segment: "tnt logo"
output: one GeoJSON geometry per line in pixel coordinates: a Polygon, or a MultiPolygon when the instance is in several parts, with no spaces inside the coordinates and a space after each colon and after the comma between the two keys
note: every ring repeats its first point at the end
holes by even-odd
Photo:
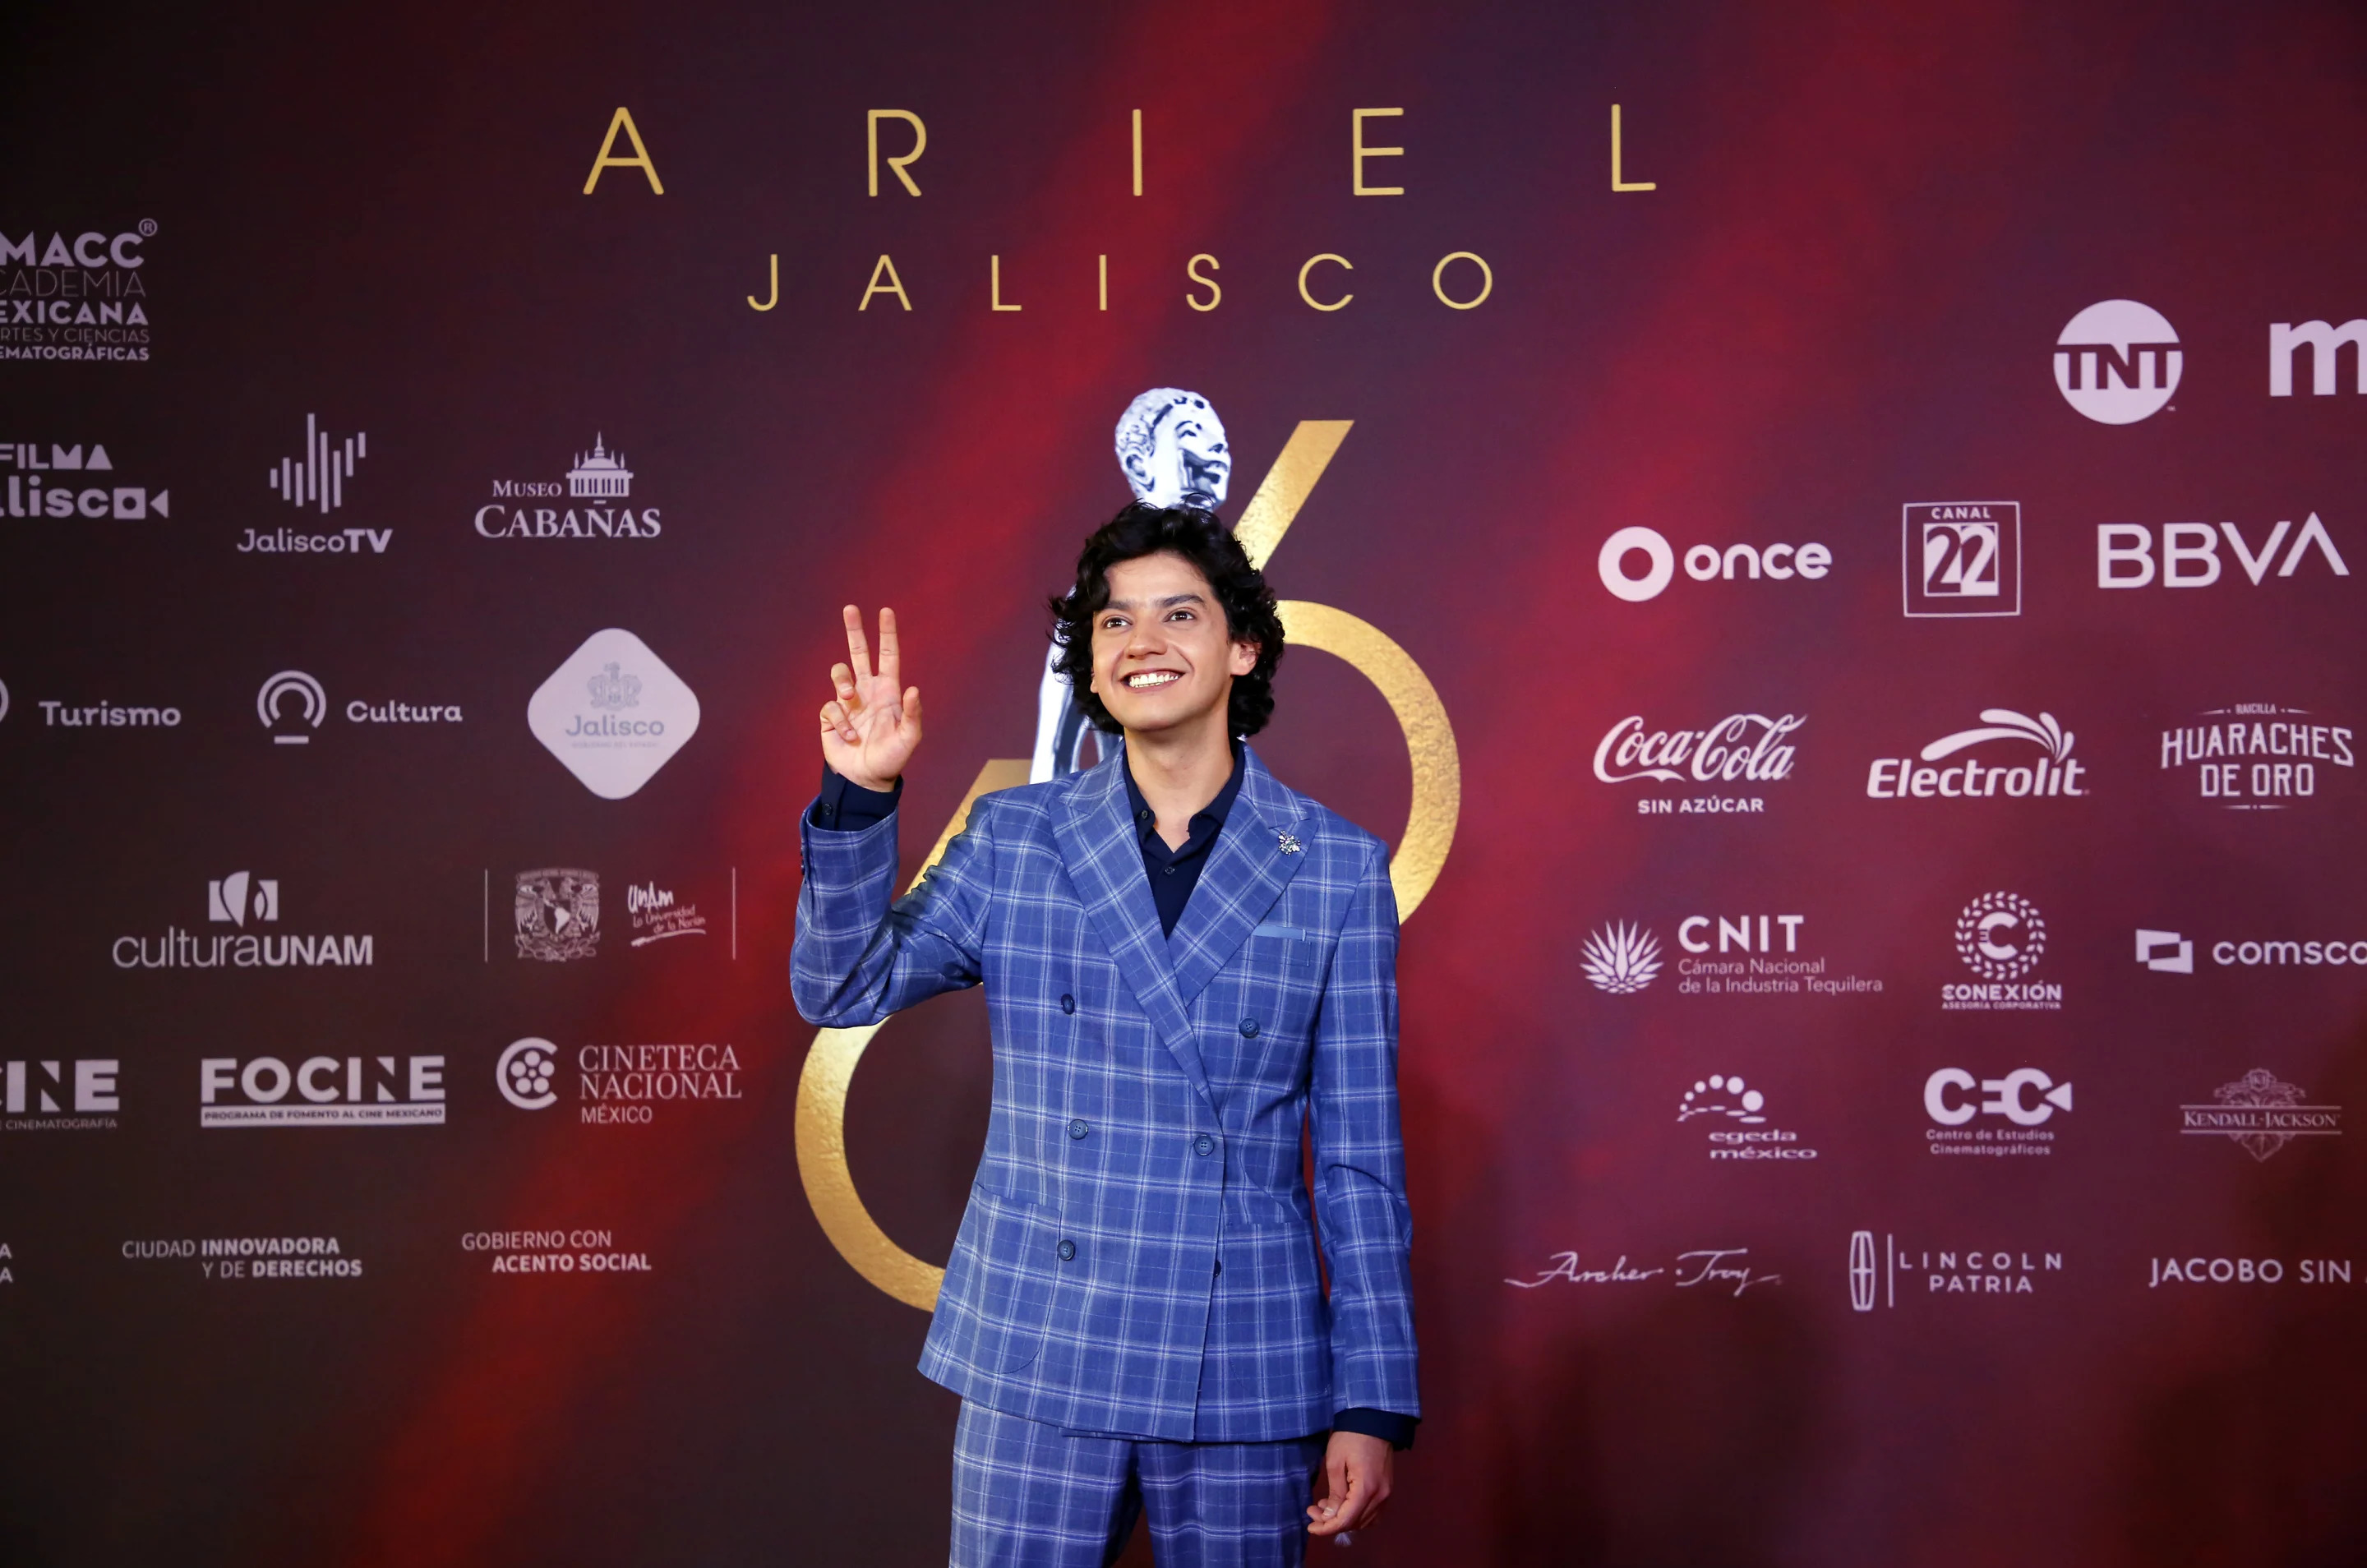
{"type": "Polygon", "coordinates": [[[2018,616],[2021,607],[2020,517],[2018,502],[1910,503],[1903,512],[1902,575],[1905,615],[1910,617],[2018,616]]]}
{"type": "Polygon", "coordinates": [[[2095,422],[2118,425],[2140,422],[2163,409],[2178,388],[2182,370],[2182,354],[2175,330],[2160,313],[2135,300],[2112,299],[2078,311],[2061,332],[2054,359],[2057,388],[2074,409],[2095,422]]]}

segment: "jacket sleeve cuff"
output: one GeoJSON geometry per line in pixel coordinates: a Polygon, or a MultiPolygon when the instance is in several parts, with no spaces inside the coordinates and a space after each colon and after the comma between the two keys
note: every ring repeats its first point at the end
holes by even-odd
{"type": "Polygon", "coordinates": [[[889,792],[878,792],[855,785],[824,764],[821,791],[807,815],[809,823],[819,829],[855,832],[875,826],[895,813],[904,781],[900,777],[889,792]]]}
{"type": "Polygon", "coordinates": [[[1420,1418],[1374,1408],[1357,1407],[1338,1411],[1333,1423],[1333,1430],[1350,1432],[1379,1438],[1389,1442],[1393,1450],[1403,1450],[1412,1446],[1420,1418]]]}

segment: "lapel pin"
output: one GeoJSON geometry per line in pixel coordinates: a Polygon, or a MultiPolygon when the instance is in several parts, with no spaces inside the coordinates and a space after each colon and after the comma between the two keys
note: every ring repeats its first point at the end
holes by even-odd
{"type": "Polygon", "coordinates": [[[1278,832],[1279,852],[1285,854],[1294,854],[1302,852],[1302,846],[1296,835],[1286,830],[1278,832]]]}

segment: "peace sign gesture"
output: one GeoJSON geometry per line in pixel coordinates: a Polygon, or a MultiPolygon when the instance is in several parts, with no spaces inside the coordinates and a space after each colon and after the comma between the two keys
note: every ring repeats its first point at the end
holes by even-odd
{"type": "Polygon", "coordinates": [[[885,792],[899,779],[922,738],[921,699],[917,688],[901,688],[900,647],[893,610],[885,608],[879,612],[878,671],[875,675],[859,610],[850,604],[842,610],[849,649],[849,662],[835,664],[831,672],[836,697],[820,709],[821,735],[825,762],[835,772],[858,787],[885,792]]]}

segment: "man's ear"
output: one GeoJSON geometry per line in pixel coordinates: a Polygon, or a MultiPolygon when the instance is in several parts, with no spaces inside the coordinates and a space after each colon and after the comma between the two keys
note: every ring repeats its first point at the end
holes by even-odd
{"type": "Polygon", "coordinates": [[[1229,665],[1229,673],[1236,678],[1244,677],[1252,671],[1262,652],[1262,645],[1256,641],[1236,641],[1230,645],[1231,650],[1229,665]]]}

